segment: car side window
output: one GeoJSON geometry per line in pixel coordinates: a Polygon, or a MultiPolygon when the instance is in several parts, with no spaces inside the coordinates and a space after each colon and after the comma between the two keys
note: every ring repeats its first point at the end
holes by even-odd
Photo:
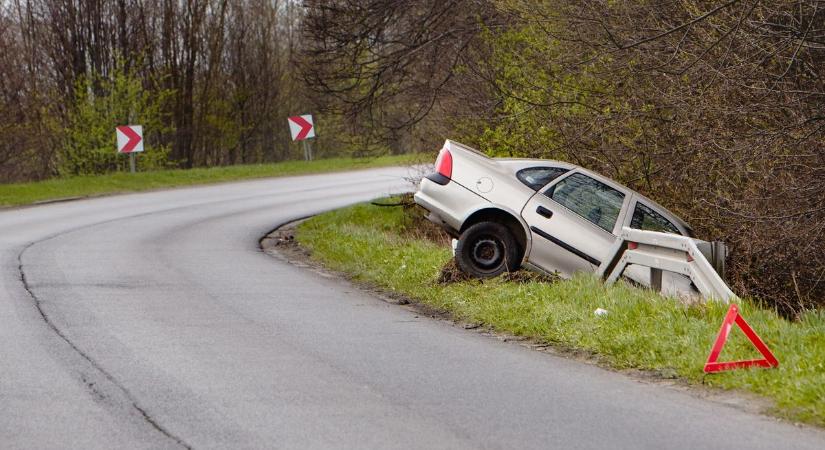
{"type": "Polygon", "coordinates": [[[560,181],[545,193],[547,196],[608,232],[612,232],[622,207],[625,195],[619,191],[607,185],[588,176],[579,173],[575,173],[560,181]]]}
{"type": "Polygon", "coordinates": [[[569,170],[556,167],[530,167],[518,171],[516,175],[521,182],[536,191],[550,182],[569,170]]]}
{"type": "Polygon", "coordinates": [[[663,216],[641,202],[637,202],[634,211],[631,222],[631,228],[650,231],[654,231],[677,234],[681,234],[677,227],[663,216]]]}

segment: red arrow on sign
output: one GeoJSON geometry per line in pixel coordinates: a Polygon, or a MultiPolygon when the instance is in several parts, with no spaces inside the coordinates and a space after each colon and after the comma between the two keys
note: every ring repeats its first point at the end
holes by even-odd
{"type": "Polygon", "coordinates": [[[313,125],[302,117],[300,116],[294,116],[287,118],[292,122],[301,127],[301,129],[298,134],[294,138],[294,140],[304,140],[307,136],[311,130],[313,125]]]}
{"type": "Polygon", "coordinates": [[[128,141],[120,150],[121,153],[129,153],[133,151],[142,140],[141,136],[134,131],[130,126],[118,126],[117,130],[127,137],[128,141]]]}

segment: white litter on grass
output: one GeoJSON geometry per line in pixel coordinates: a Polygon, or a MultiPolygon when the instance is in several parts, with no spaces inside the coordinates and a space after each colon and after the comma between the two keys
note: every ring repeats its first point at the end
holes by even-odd
{"type": "Polygon", "coordinates": [[[595,315],[600,317],[602,316],[606,316],[608,313],[607,309],[597,308],[594,312],[595,315]]]}
{"type": "Polygon", "coordinates": [[[458,240],[456,239],[452,239],[451,244],[452,249],[452,253],[453,257],[455,257],[457,245],[458,245],[458,240]]]}

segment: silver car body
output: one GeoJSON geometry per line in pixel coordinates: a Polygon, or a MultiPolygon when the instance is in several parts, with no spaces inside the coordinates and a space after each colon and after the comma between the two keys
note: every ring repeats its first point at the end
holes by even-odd
{"type": "MultiPolygon", "coordinates": [[[[533,159],[491,158],[469,147],[447,139],[442,151],[447,150],[452,157],[451,175],[448,180],[437,174],[422,179],[414,201],[430,212],[428,219],[446,228],[456,238],[471,224],[491,217],[508,218],[523,250],[521,265],[568,277],[579,271],[594,272],[606,258],[622,227],[631,225],[634,213],[637,209],[654,212],[668,221],[676,233],[692,236],[691,228],[682,220],[657,203],[622,185],[578,166],[560,161],[533,159]],[[608,216],[577,213],[550,196],[554,188],[565,185],[565,180],[585,181],[599,187],[599,192],[589,191],[594,202],[604,201],[598,195],[608,193],[619,212],[613,212],[608,216]],[[565,172],[535,190],[516,177],[522,170],[531,168],[556,168],[565,172]]],[[[691,281],[677,274],[670,274],[663,281],[663,291],[684,291],[691,281]]],[[[637,267],[627,269],[626,276],[645,285],[650,284],[649,271],[637,267]]],[[[605,209],[613,207],[605,203],[605,209]]]]}

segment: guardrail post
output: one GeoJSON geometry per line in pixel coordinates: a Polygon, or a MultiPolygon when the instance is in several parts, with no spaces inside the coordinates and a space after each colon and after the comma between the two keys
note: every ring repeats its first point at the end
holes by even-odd
{"type": "Polygon", "coordinates": [[[660,269],[650,267],[650,288],[657,292],[662,292],[662,274],[664,272],[660,269]]]}
{"type": "Polygon", "coordinates": [[[614,270],[621,259],[624,253],[627,249],[627,243],[620,235],[616,240],[609,252],[610,257],[605,260],[600,266],[598,272],[599,277],[605,282],[614,270]]]}

